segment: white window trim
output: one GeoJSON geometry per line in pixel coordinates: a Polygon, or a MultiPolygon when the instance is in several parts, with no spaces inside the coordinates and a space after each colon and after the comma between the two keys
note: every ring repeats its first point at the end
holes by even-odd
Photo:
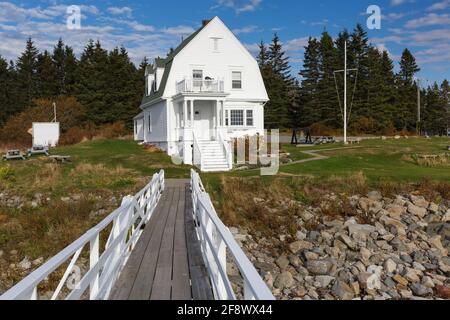
{"type": "Polygon", "coordinates": [[[152,133],[152,118],[151,114],[149,114],[147,115],[148,125],[147,127],[148,133],[152,133]]]}
{"type": "Polygon", "coordinates": [[[230,107],[225,110],[225,115],[226,119],[225,123],[226,127],[233,128],[240,128],[238,129],[247,128],[256,128],[255,121],[255,109],[252,107],[230,107]],[[232,125],[231,122],[231,112],[232,110],[236,110],[243,111],[243,125],[232,125]],[[252,111],[253,125],[248,125],[247,122],[247,113],[248,109],[252,111]]]}
{"type": "Polygon", "coordinates": [[[234,91],[242,91],[244,89],[243,72],[242,70],[238,70],[234,69],[235,70],[231,70],[231,90],[234,91]],[[233,85],[233,73],[240,73],[241,75],[241,88],[234,88],[233,85]]]}

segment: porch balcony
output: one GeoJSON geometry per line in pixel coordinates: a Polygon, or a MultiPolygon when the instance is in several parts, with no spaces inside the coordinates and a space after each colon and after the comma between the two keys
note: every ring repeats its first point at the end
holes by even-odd
{"type": "Polygon", "coordinates": [[[195,80],[187,78],[183,80],[176,83],[176,94],[189,93],[224,93],[224,80],[195,80]]]}

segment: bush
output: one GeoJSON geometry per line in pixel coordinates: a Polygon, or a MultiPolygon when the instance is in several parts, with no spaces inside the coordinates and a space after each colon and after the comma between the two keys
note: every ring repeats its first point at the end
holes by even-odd
{"type": "Polygon", "coordinates": [[[13,177],[14,173],[13,169],[8,166],[2,166],[4,167],[0,167],[0,180],[9,180],[13,177]]]}
{"type": "Polygon", "coordinates": [[[107,125],[103,127],[98,130],[95,137],[98,138],[110,139],[124,136],[128,134],[129,133],[123,121],[119,121],[109,125],[107,125]]]}

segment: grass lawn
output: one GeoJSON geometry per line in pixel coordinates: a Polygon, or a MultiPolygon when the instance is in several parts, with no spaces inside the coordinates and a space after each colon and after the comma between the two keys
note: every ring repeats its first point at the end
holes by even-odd
{"type": "Polygon", "coordinates": [[[357,172],[363,172],[370,182],[383,178],[394,181],[415,182],[425,179],[444,181],[450,181],[450,163],[430,167],[417,164],[413,157],[420,155],[433,155],[446,153],[447,147],[450,143],[450,138],[434,138],[429,140],[418,138],[396,140],[369,140],[363,141],[353,149],[345,149],[343,144],[318,146],[310,148],[285,147],[293,156],[294,161],[303,150],[313,150],[317,151],[337,148],[344,148],[339,150],[323,151],[318,153],[329,157],[329,159],[304,163],[287,165],[280,168],[280,173],[299,175],[312,175],[323,177],[334,175],[343,176],[357,172]]]}

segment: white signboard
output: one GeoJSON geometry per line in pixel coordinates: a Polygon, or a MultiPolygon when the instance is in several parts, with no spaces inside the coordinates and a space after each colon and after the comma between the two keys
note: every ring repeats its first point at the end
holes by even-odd
{"type": "Polygon", "coordinates": [[[55,147],[58,143],[60,136],[60,123],[33,123],[32,136],[33,134],[33,146],[48,146],[55,147]]]}

